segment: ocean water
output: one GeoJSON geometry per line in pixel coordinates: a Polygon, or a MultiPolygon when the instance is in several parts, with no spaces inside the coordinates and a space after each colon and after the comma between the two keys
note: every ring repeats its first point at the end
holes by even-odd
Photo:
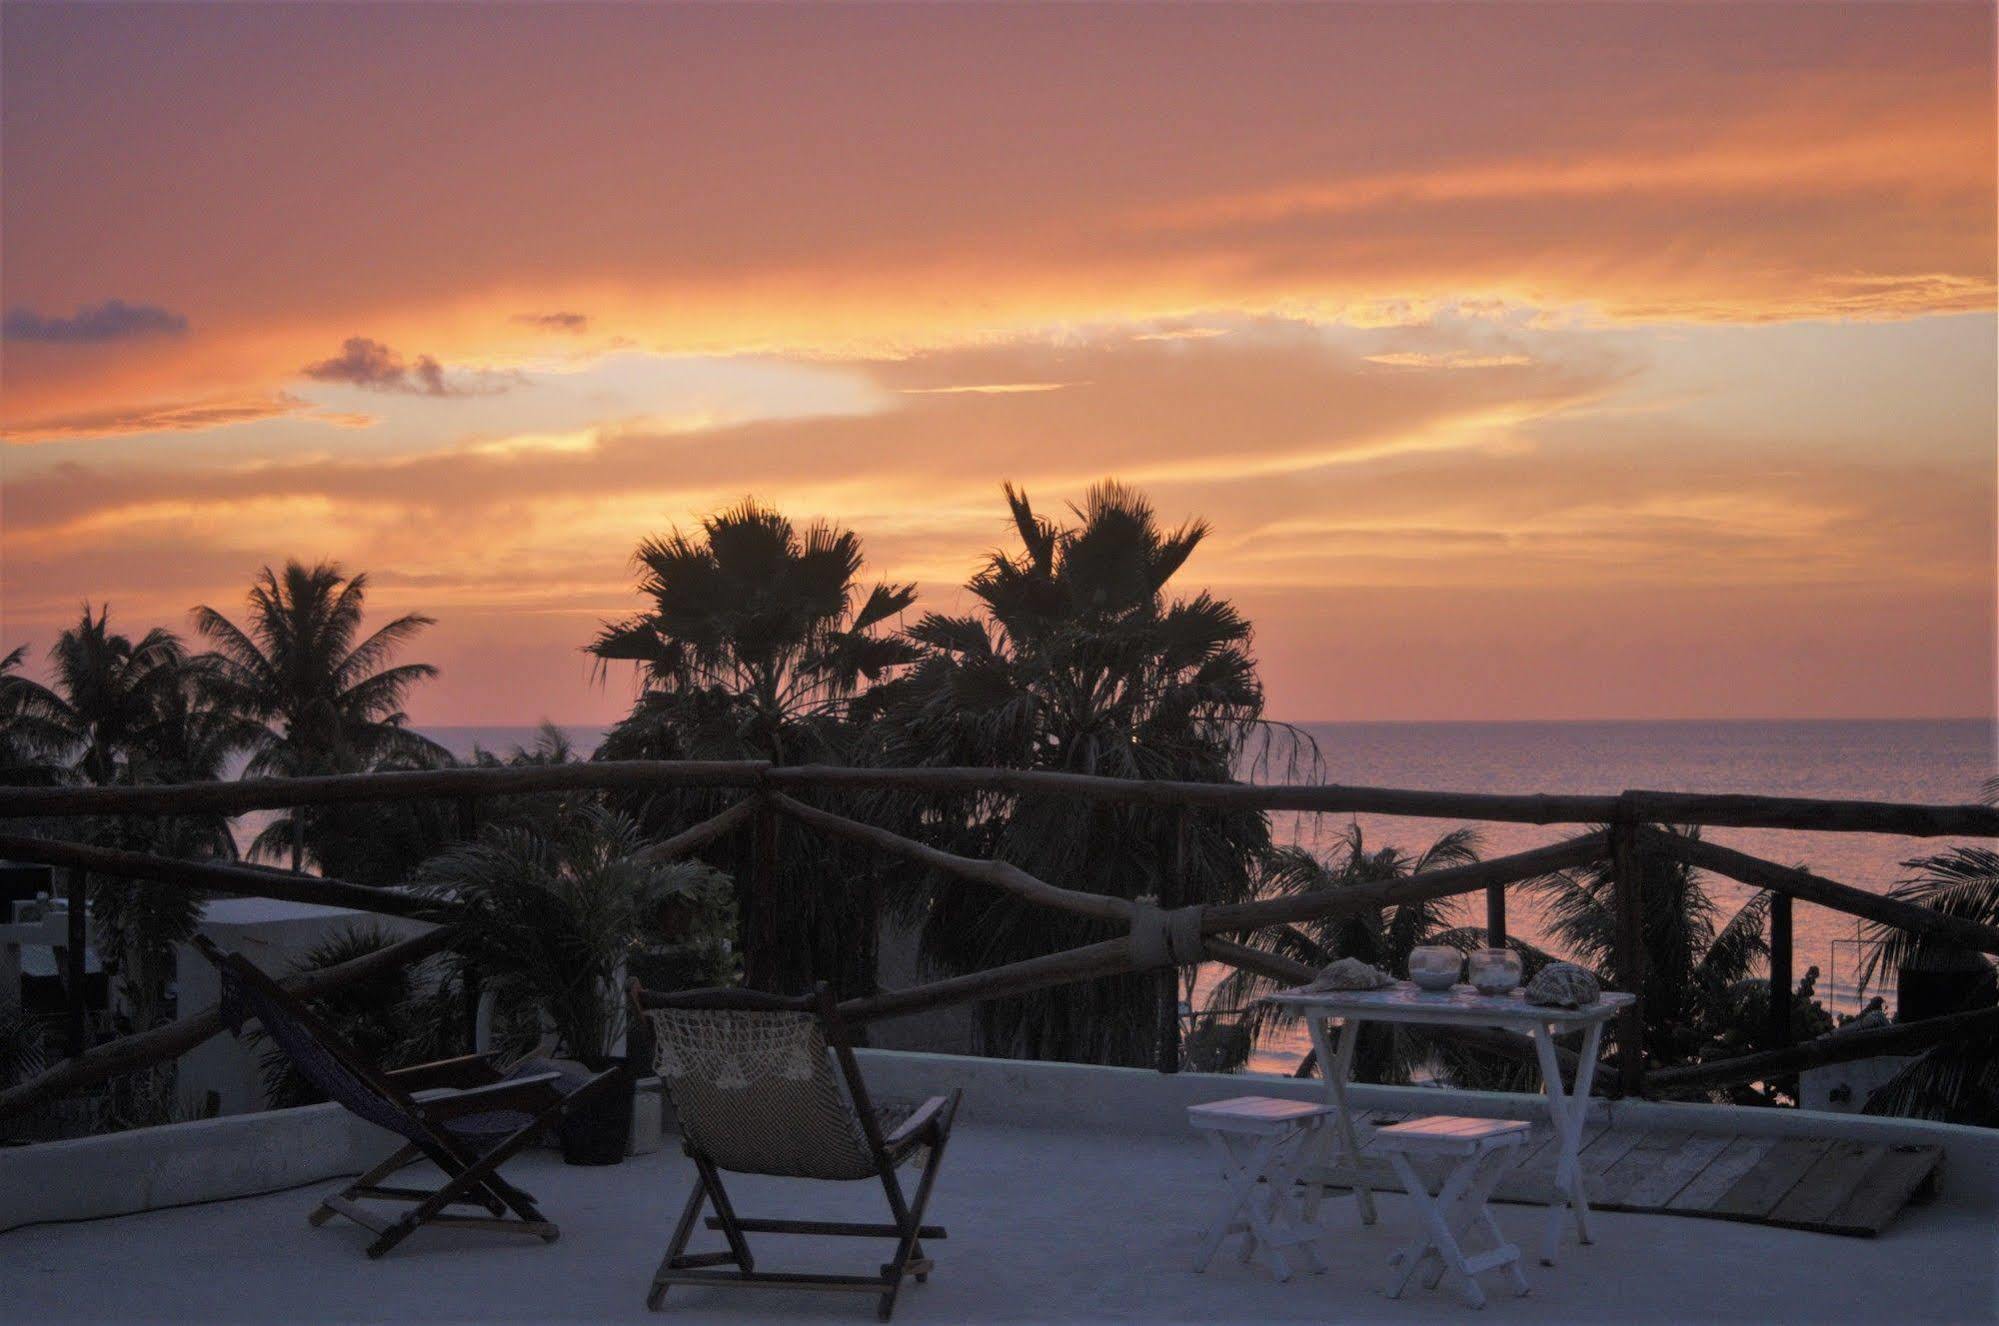
{"type": "MultiPolygon", "coordinates": [[[[1975,801],[1983,781],[1999,769],[1992,721],[1974,720],[1344,723],[1300,725],[1310,743],[1295,767],[1277,750],[1262,768],[1245,771],[1258,781],[1310,781],[1469,792],[1606,794],[1631,789],[1939,802],[1975,801]]],[[[1758,830],[1708,830],[1712,841],[1881,894],[1905,875],[1904,860],[1942,847],[1942,842],[1877,835],[1758,830]]],[[[1801,902],[1794,912],[1797,972],[1819,965],[1821,997],[1838,1010],[1851,1011],[1860,1003],[1853,984],[1861,954],[1856,919],[1801,902]]],[[[1391,844],[1415,851],[1454,823],[1401,817],[1280,815],[1272,825],[1280,840],[1324,851],[1356,818],[1371,849],[1391,844]]],[[[1481,825],[1481,849],[1487,857],[1513,853],[1574,834],[1570,826],[1481,825]]],[[[532,727],[431,728],[428,735],[463,755],[476,743],[503,753],[534,738],[532,727]]],[[[1529,897],[1516,893],[1510,900],[1509,927],[1524,940],[1546,942],[1546,930],[1529,897]]],[[[1276,1071],[1297,1060],[1304,1046],[1288,1040],[1263,1047],[1255,1066],[1276,1071]]],[[[1718,878],[1710,886],[1726,910],[1739,905],[1752,891],[1718,878]]],[[[1460,901],[1465,923],[1483,923],[1483,894],[1460,901]]],[[[602,728],[570,728],[580,752],[595,748],[602,728]]],[[[1203,972],[1196,1004],[1219,973],[1203,972]]]]}
{"type": "MultiPolygon", "coordinates": [[[[1321,766],[1314,781],[1471,792],[1600,794],[1632,789],[1927,802],[1969,802],[1999,766],[1991,720],[1674,721],[1306,724],[1321,766]]],[[[1868,834],[1708,829],[1707,839],[1872,892],[1884,893],[1907,874],[1903,861],[1943,848],[1946,841],[1868,834]]],[[[1855,1011],[1864,1001],[1854,984],[1863,952],[1858,919],[1801,902],[1794,909],[1795,971],[1820,966],[1819,997],[1835,1011],[1855,1011]]],[[[1272,826],[1281,839],[1321,851],[1357,820],[1370,850],[1390,843],[1414,851],[1454,824],[1444,821],[1366,815],[1280,817],[1272,826]]],[[[1483,855],[1505,855],[1573,836],[1570,826],[1479,825],[1483,855]]],[[[1530,895],[1509,894],[1509,930],[1523,939],[1554,948],[1530,895]]],[[[1305,1049],[1302,1035],[1262,1047],[1255,1066],[1276,1072],[1295,1062],[1305,1049]]],[[[1727,879],[1711,878],[1708,886],[1727,914],[1754,892],[1727,879]]],[[[1466,924],[1483,924],[1483,894],[1460,899],[1456,917],[1466,924]]],[[[1218,978],[1205,970],[1196,999],[1218,978]]],[[[1263,780],[1284,781],[1278,768],[1263,780]]]]}

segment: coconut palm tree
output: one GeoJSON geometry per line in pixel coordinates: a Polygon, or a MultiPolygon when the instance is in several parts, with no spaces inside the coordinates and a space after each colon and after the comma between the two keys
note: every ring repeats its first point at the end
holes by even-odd
{"type": "MultiPolygon", "coordinates": [[[[157,627],[135,641],[110,629],[107,610],[86,607],[77,625],[61,633],[50,654],[52,684],[46,688],[14,675],[7,678],[4,700],[23,747],[70,762],[69,776],[96,784],[197,781],[216,778],[252,734],[211,692],[202,660],[191,659],[174,633],[157,627]]],[[[160,1021],[169,1011],[166,994],[173,973],[175,945],[192,934],[202,907],[200,896],[187,890],[138,888],[121,879],[92,879],[88,896],[95,941],[119,992],[124,1018],[141,1031],[160,1021]]],[[[51,828],[57,834],[159,855],[194,858],[233,857],[236,850],[226,817],[218,815],[69,820],[51,828]]]]}
{"type": "MultiPolygon", "coordinates": [[[[191,890],[135,887],[122,879],[95,880],[90,891],[92,920],[108,971],[115,977],[128,1020],[143,1030],[171,1012],[165,993],[176,973],[176,948],[194,934],[203,909],[203,895],[191,890]]],[[[149,690],[150,711],[136,730],[123,764],[126,778],[134,782],[182,783],[220,780],[232,760],[255,741],[260,729],[215,697],[200,657],[185,660],[149,690]]],[[[239,853],[228,815],[212,812],[124,818],[99,828],[98,837],[159,856],[192,859],[234,859],[239,853]]]]}
{"type": "MultiPolygon", "coordinates": [[[[151,693],[151,711],[127,760],[133,782],[184,783],[220,780],[239,753],[253,748],[263,735],[261,726],[240,714],[217,690],[210,671],[211,655],[194,655],[151,693]]],[[[184,814],[160,818],[146,831],[153,851],[168,855],[234,859],[239,854],[228,816],[214,813],[184,814]]]]}
{"type": "MultiPolygon", "coordinates": [[[[1758,891],[1729,916],[1709,891],[1703,873],[1669,853],[1647,852],[1639,855],[1644,973],[1642,990],[1648,1058],[1652,1067],[1695,1062],[1713,1053],[1738,1053],[1760,1047],[1761,1025],[1747,1022],[1744,983],[1769,952],[1765,934],[1771,895],[1758,891]]],[[[1607,986],[1628,990],[1632,984],[1619,962],[1613,867],[1607,860],[1573,872],[1562,872],[1532,885],[1545,899],[1552,937],[1575,961],[1592,967],[1607,986]]],[[[1658,826],[1658,831],[1698,839],[1699,827],[1658,826]]]]}
{"type": "MultiPolygon", "coordinates": [[[[363,637],[362,626],[368,578],[364,572],[348,577],[331,561],[308,567],[294,559],[279,572],[263,567],[249,591],[247,626],[241,627],[206,604],[193,611],[194,624],[215,650],[209,670],[218,694],[261,728],[244,776],[294,776],[365,770],[388,758],[437,757],[443,749],[409,729],[402,705],[413,686],[436,675],[436,668],[426,663],[391,664],[390,659],[434,619],[416,613],[398,617],[363,637]]],[[[275,857],[289,841],[292,869],[302,869],[310,812],[294,812],[278,818],[253,844],[252,856],[275,857]]]]}
{"type": "MultiPolygon", "coordinates": [[[[880,696],[876,756],[889,765],[963,765],[1072,771],[1116,777],[1227,781],[1261,724],[1263,696],[1250,650],[1251,626],[1232,605],[1207,593],[1170,597],[1168,586],[1209,532],[1200,520],[1165,530],[1142,494],[1114,482],[1092,487],[1066,527],[1037,514],[1025,493],[1005,488],[1019,551],[993,553],[967,586],[978,607],[965,615],[928,614],[906,634],[924,658],[880,696]]],[[[948,805],[936,798],[909,812],[965,854],[1005,859],[1049,881],[1125,897],[1159,895],[1166,904],[1233,901],[1248,896],[1254,884],[1247,864],[1269,847],[1263,815],[1203,809],[1190,815],[1186,869],[1170,871],[1178,820],[1155,808],[1040,797],[975,796],[948,805]]],[[[1155,1054],[1157,978],[1139,974],[981,1006],[983,1044],[993,1053],[1117,1063],[1149,1063],[1155,1054]]],[[[1108,937],[1105,924],[1054,913],[984,890],[955,887],[920,896],[926,954],[937,965],[959,972],[989,967],[1108,937]]]]}
{"type": "Polygon", "coordinates": [[[35,717],[35,726],[28,729],[44,750],[62,749],[71,757],[76,775],[91,783],[103,785],[132,780],[131,760],[140,749],[166,692],[182,684],[188,655],[178,637],[161,627],[149,631],[136,642],[109,629],[107,607],[94,612],[87,603],[78,624],[62,632],[50,652],[51,686],[41,687],[18,677],[9,681],[13,702],[35,717]]]}
{"type": "Polygon", "coordinates": [[[24,643],[0,658],[0,781],[18,784],[43,784],[62,781],[67,774],[66,764],[78,745],[63,700],[49,688],[19,673],[29,650],[24,643]]]}
{"type": "MultiPolygon", "coordinates": [[[[770,507],[748,500],[705,519],[697,532],[676,531],[641,544],[635,556],[645,610],[605,627],[587,649],[603,665],[623,660],[637,665],[642,688],[632,713],[607,736],[598,758],[754,758],[780,763],[849,760],[870,690],[915,656],[915,648],[885,629],[915,598],[914,586],[883,583],[861,588],[862,543],[853,532],[820,522],[800,529],[770,507]]],[[[746,982],[761,989],[797,989],[824,978],[843,993],[865,993],[874,984],[878,876],[887,866],[852,847],[832,844],[787,822],[780,824],[773,895],[759,896],[745,845],[720,843],[712,857],[740,881],[746,982]]],[[[722,809],[712,792],[619,801],[652,832],[666,831],[722,809]]]]}

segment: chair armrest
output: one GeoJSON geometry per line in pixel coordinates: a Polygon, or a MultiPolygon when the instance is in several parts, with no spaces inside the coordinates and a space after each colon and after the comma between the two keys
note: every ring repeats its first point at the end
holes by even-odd
{"type": "Polygon", "coordinates": [[[494,1063],[499,1055],[495,1052],[469,1055],[389,1071],[386,1076],[406,1091],[415,1092],[439,1088],[467,1088],[482,1087],[499,1079],[500,1075],[494,1063]]]}
{"type": "Polygon", "coordinates": [[[948,1096],[936,1096],[928,1099],[883,1140],[884,1149],[894,1152],[920,1141],[939,1141],[946,1126],[946,1109],[954,1104],[953,1098],[948,1096]]]}
{"type": "Polygon", "coordinates": [[[495,1082],[420,1102],[420,1108],[427,1119],[434,1121],[493,1110],[514,1109],[536,1114],[563,1099],[554,1084],[562,1077],[558,1072],[549,1073],[495,1082]]]}

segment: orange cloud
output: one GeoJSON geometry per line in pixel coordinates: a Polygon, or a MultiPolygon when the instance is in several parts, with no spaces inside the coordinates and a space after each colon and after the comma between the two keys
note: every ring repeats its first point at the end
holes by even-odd
{"type": "Polygon", "coordinates": [[[1352,321],[1480,297],[1643,321],[1901,318],[1993,307],[1993,18],[1983,7],[1733,7],[1690,15],[1664,6],[1462,6],[1358,10],[979,13],[408,11],[165,12],[22,7],[9,15],[8,268],[24,304],[68,309],[123,289],[189,315],[194,330],[93,365],[60,353],[9,355],[12,424],[131,402],[270,391],[360,327],[386,345],[419,344],[442,361],[489,365],[547,346],[551,318],[580,350],[622,342],[672,352],[884,355],[1102,323],[1139,324],[1136,335],[1192,335],[1175,321],[1208,309],[1352,321]],[[452,146],[404,167],[362,147],[326,104],[375,105],[452,146]],[[259,116],[238,116],[229,89],[255,85],[259,116]],[[84,90],[126,86],[117,114],[84,90]],[[495,103],[490,88],[526,86],[539,94],[495,103]]]}
{"type": "MultiPolygon", "coordinates": [[[[1165,510],[1203,513],[1218,529],[1190,574],[1259,606],[1260,638],[1278,660],[1292,659],[1301,633],[1318,639],[1327,605],[1394,590],[1465,608],[1498,599],[1532,604],[1533,621],[1554,621],[1552,602],[1707,592],[1671,630],[1753,630],[1737,602],[1784,603],[1788,594],[1836,605],[1867,636],[1907,621],[1881,605],[1888,586],[1982,621],[1992,596],[1990,485],[1977,483],[1976,394],[1932,461],[1827,452],[1806,418],[1772,420],[1761,437],[1703,424],[1682,404],[1647,413],[1600,413],[1643,383],[1643,356],[1587,330],[1532,330],[1473,321],[1329,336],[1308,324],[1243,323],[1222,338],[1140,343],[1117,331],[1075,341],[994,346],[848,365],[903,403],[883,412],[660,428],[637,424],[560,434],[470,439],[388,459],[334,457],[176,468],[162,461],[101,467],[73,460],[10,480],[8,635],[46,634],[81,594],[112,594],[119,611],[174,622],[190,603],[231,595],[258,564],[288,555],[331,556],[375,570],[384,605],[439,614],[438,647],[482,677],[491,667],[475,647],[508,620],[534,661],[529,694],[558,717],[591,717],[616,698],[589,688],[573,654],[595,620],[629,607],[627,555],[637,540],[752,490],[798,514],[833,517],[862,531],[879,574],[922,581],[927,602],[948,606],[984,551],[1006,536],[995,480],[1015,478],[1052,503],[1108,472],[1141,479],[1165,510]],[[1446,362],[1476,353],[1527,360],[1499,372],[1384,371],[1370,360],[1399,352],[1446,362]],[[901,394],[931,381],[1040,380],[1066,373],[1083,384],[1058,392],[901,394]]],[[[1836,693],[1810,692],[1813,705],[1867,713],[1887,675],[1850,668],[1836,693]]],[[[1286,714],[1328,714],[1335,693],[1293,668],[1279,692],[1286,714]]],[[[1431,639],[1403,638],[1425,658],[1406,666],[1441,683],[1464,659],[1431,639]]],[[[451,682],[457,718],[497,717],[502,692],[451,682]]],[[[1960,709],[1976,704],[1956,656],[1934,665],[1960,709]]],[[[1542,693],[1531,660],[1508,665],[1523,696],[1542,693]]],[[[1664,619],[1649,631],[1661,649],[1676,648],[1664,619]]]]}
{"type": "Polygon", "coordinates": [[[1147,485],[1165,510],[1207,514],[1220,531],[1192,569],[1254,613],[1279,713],[1468,713],[1895,710],[1912,687],[1961,712],[1991,705],[1994,158],[1993,15],[1981,6],[1462,6],[1228,8],[338,8],[4,6],[4,252],[11,304],[46,313],[126,301],[186,318],[183,335],[8,341],[0,422],[8,451],[4,636],[42,640],[83,594],[154,621],[233,595],[262,561],[325,555],[374,570],[383,605],[440,612],[438,716],[515,718],[524,692],[564,719],[611,712],[575,652],[595,619],[630,607],[624,560],[636,539],[748,492],[859,527],[882,574],[919,578],[939,604],[1005,530],[994,488],[1010,477],[1052,502],[1109,473],[1147,485]],[[424,137],[399,157],[328,106],[361,106],[424,137]],[[383,351],[334,355],[357,332],[383,351]]]}
{"type": "MultiPolygon", "coordinates": [[[[80,438],[167,432],[196,432],[296,413],[308,407],[305,402],[288,393],[278,392],[271,395],[99,410],[35,420],[22,426],[0,429],[0,436],[6,443],[23,445],[80,438]]],[[[349,426],[361,426],[361,419],[354,416],[328,415],[320,417],[349,426]]]]}

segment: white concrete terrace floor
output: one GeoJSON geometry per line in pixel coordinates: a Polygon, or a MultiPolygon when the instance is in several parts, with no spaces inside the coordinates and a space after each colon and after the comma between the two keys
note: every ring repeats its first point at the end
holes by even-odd
{"type": "MultiPolygon", "coordinates": [[[[0,1321],[344,1322],[369,1321],[753,1323],[874,1321],[872,1295],[675,1288],[657,1317],[644,1310],[646,1287],[692,1177],[691,1165],[672,1147],[610,1169],[568,1168],[550,1153],[530,1154],[508,1169],[564,1231],[558,1244],[453,1230],[421,1230],[380,1262],[365,1258],[366,1232],[344,1220],[313,1230],[304,1215],[328,1183],[283,1193],[0,1234],[0,1321]]],[[[1388,1255],[1411,1236],[1412,1211],[1400,1194],[1383,1197],[1381,1223],[1363,1229],[1350,1199],[1330,1198],[1322,1215],[1331,1269],[1282,1284],[1224,1254],[1205,1275],[1188,1267],[1221,1185],[1195,1136],[960,1123],[929,1217],[950,1229],[929,1283],[904,1286],[897,1322],[1428,1322],[1477,1320],[1446,1287],[1389,1300],[1381,1293],[1388,1255]]],[[[1598,1213],[1595,1246],[1567,1244],[1556,1268],[1526,1262],[1532,1293],[1516,1299],[1491,1275],[1484,1321],[1966,1322],[1999,1319],[1999,1254],[1989,1210],[1948,1198],[1906,1211],[1882,1239],[1862,1240],[1708,1220],[1598,1213]]],[[[880,1188],[736,1177],[729,1184],[742,1214],[882,1219],[880,1188]]],[[[888,1253],[885,1241],[764,1237],[756,1243],[763,1268],[870,1272],[888,1253]]],[[[1530,1249],[1542,1214],[1537,1208],[1496,1207],[1508,1236],[1530,1249]]],[[[695,1246],[721,1246],[710,1231],[695,1246]]]]}

